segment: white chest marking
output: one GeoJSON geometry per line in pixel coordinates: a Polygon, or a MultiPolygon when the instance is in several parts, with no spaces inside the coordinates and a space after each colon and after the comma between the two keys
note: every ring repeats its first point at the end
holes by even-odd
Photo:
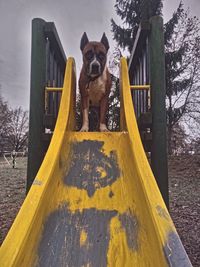
{"type": "Polygon", "coordinates": [[[95,106],[99,106],[101,100],[106,91],[106,68],[105,68],[101,76],[99,77],[95,80],[90,82],[89,85],[88,89],[89,99],[92,105],[95,106]]]}

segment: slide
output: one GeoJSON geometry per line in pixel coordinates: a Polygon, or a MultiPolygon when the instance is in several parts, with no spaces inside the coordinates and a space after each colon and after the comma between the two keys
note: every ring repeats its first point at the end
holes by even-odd
{"type": "Polygon", "coordinates": [[[121,100],[121,132],[75,132],[74,127],[75,122],[74,109],[74,96],[76,84],[75,77],[75,64],[73,58],[69,58],[67,62],[62,97],[57,122],[49,148],[27,196],[9,232],[0,249],[0,266],[19,266],[62,267],[66,266],[73,267],[102,267],[107,266],[132,267],[136,266],[145,267],[163,267],[167,266],[178,267],[185,267],[192,266],[180,240],[170,216],[162,198],[143,149],[132,104],[126,59],[122,58],[120,70],[121,74],[120,80],[121,100]]]}

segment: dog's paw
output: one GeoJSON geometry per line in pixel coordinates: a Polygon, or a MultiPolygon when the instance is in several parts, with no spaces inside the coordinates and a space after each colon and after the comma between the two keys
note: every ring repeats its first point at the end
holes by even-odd
{"type": "Polygon", "coordinates": [[[99,127],[100,131],[101,132],[109,132],[109,131],[106,125],[104,124],[100,124],[100,129],[99,127]]]}
{"type": "Polygon", "coordinates": [[[81,129],[80,128],[80,132],[88,132],[89,131],[89,127],[87,125],[83,125],[81,129]]]}
{"type": "Polygon", "coordinates": [[[100,129],[100,132],[110,132],[107,128],[105,129],[100,129]]]}

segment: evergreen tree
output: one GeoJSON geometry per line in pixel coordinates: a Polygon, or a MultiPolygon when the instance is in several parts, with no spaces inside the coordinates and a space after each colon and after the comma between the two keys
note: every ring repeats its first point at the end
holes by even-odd
{"type": "Polygon", "coordinates": [[[115,75],[111,75],[112,79],[112,85],[111,92],[109,98],[109,111],[107,115],[107,122],[109,130],[114,131],[119,131],[120,121],[120,101],[119,82],[119,78],[114,76],[115,75]]]}
{"type": "Polygon", "coordinates": [[[113,19],[111,19],[111,23],[112,31],[114,35],[114,38],[117,42],[120,47],[124,49],[127,48],[129,52],[131,52],[133,45],[134,40],[137,33],[138,27],[141,21],[149,18],[152,16],[157,15],[161,15],[162,13],[162,6],[163,8],[162,0],[116,0],[115,8],[117,14],[121,19],[123,23],[123,27],[122,27],[116,23],[113,19]]]}
{"type": "MultiPolygon", "coordinates": [[[[185,11],[181,1],[176,11],[168,22],[164,26],[166,73],[166,88],[167,110],[168,134],[169,154],[171,150],[172,129],[180,121],[189,116],[196,119],[200,112],[200,104],[197,97],[198,78],[200,74],[200,36],[199,31],[200,27],[198,18],[190,16],[189,11],[185,11]]],[[[131,52],[139,24],[143,20],[155,15],[162,15],[162,0],[149,1],[139,0],[125,1],[127,0],[116,0],[115,8],[123,23],[123,27],[116,24],[114,20],[111,20],[111,25],[115,40],[122,49],[126,49],[131,52]]]]}

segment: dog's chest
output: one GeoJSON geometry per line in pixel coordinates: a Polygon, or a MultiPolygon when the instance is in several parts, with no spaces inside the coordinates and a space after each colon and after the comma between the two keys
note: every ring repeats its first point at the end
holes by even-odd
{"type": "Polygon", "coordinates": [[[89,97],[90,103],[93,106],[99,106],[100,102],[100,101],[105,94],[106,90],[106,83],[104,75],[101,76],[95,80],[90,82],[87,90],[88,90],[89,97]]]}

